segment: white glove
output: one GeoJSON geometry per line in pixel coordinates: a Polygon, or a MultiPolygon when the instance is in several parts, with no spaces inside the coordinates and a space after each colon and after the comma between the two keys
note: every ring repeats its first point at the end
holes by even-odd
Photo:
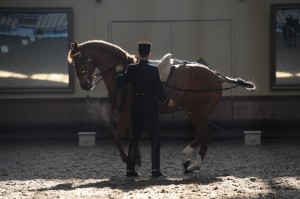
{"type": "Polygon", "coordinates": [[[120,64],[115,67],[116,72],[121,72],[122,70],[123,72],[124,66],[120,64]]]}

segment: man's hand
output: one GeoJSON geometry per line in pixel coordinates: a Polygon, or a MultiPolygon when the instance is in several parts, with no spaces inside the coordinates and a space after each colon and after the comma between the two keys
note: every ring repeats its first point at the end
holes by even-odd
{"type": "Polygon", "coordinates": [[[120,64],[116,66],[115,69],[117,73],[120,72],[122,72],[124,68],[124,66],[120,64]]]}
{"type": "Polygon", "coordinates": [[[169,108],[173,108],[175,105],[175,103],[173,99],[169,99],[168,106],[169,108]]]}

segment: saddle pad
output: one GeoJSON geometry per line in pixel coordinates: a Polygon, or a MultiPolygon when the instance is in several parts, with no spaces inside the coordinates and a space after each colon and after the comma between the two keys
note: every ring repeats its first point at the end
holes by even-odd
{"type": "Polygon", "coordinates": [[[169,75],[172,65],[171,60],[172,54],[169,53],[165,55],[159,60],[150,60],[150,61],[152,64],[157,66],[159,70],[160,74],[160,79],[162,82],[166,82],[168,79],[169,75]]]}

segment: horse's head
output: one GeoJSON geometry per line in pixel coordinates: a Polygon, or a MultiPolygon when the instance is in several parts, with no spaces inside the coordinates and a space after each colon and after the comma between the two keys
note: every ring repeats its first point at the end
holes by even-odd
{"type": "Polygon", "coordinates": [[[80,85],[83,90],[91,90],[95,86],[94,79],[98,77],[101,77],[96,84],[102,80],[106,81],[106,86],[110,88],[107,89],[112,89],[115,82],[115,72],[114,67],[120,64],[126,66],[131,63],[135,63],[136,59],[134,56],[129,54],[124,50],[118,46],[101,40],[90,40],[92,41],[87,41],[78,45],[79,44],[75,41],[71,45],[71,50],[69,51],[68,58],[69,63],[72,63],[75,69],[80,85]],[[95,68],[98,68],[100,72],[94,75],[95,68]]]}
{"type": "Polygon", "coordinates": [[[86,57],[86,55],[82,53],[77,42],[75,40],[74,43],[71,43],[71,49],[68,54],[68,59],[69,63],[72,63],[75,69],[81,88],[88,91],[94,88],[95,84],[94,83],[94,77],[93,73],[95,69],[95,65],[90,58],[86,57]]]}

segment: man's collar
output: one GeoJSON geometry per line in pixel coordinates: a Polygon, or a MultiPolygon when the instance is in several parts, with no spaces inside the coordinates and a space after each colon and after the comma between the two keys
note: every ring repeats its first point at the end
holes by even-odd
{"type": "Polygon", "coordinates": [[[140,62],[148,62],[150,60],[146,59],[140,59],[139,63],[140,62]]]}

